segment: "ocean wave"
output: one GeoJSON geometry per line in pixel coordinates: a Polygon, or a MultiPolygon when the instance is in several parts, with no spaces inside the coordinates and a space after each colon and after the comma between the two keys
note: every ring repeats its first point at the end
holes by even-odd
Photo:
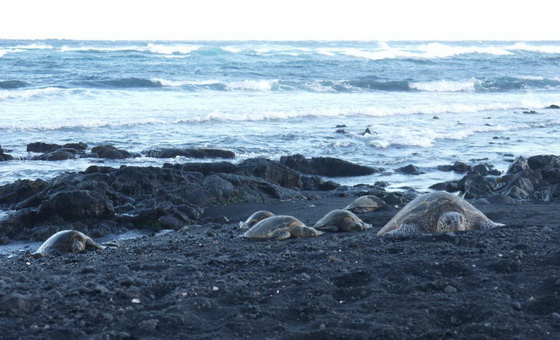
{"type": "Polygon", "coordinates": [[[97,52],[101,53],[116,52],[143,52],[147,51],[147,48],[142,46],[136,46],[132,45],[130,46],[126,45],[122,46],[110,46],[112,47],[104,46],[89,45],[83,46],[66,46],[66,45],[59,48],[60,52],[90,52],[94,53],[97,52]]]}
{"type": "Polygon", "coordinates": [[[79,121],[72,121],[66,120],[55,122],[57,121],[44,122],[46,121],[28,122],[20,122],[14,123],[4,122],[0,122],[0,129],[5,129],[13,131],[40,131],[44,132],[53,131],[79,131],[92,129],[111,128],[116,128],[147,125],[160,124],[173,124],[177,121],[171,122],[156,118],[149,118],[129,120],[113,121],[99,119],[87,118],[79,121]]]}
{"type": "Polygon", "coordinates": [[[426,82],[411,82],[409,85],[410,89],[419,91],[432,92],[474,92],[476,88],[480,81],[476,79],[472,79],[465,81],[456,81],[442,80],[426,82]]]}
{"type": "Polygon", "coordinates": [[[83,81],[80,83],[87,86],[98,87],[121,88],[158,88],[163,86],[163,84],[156,80],[147,79],[131,77],[129,78],[124,78],[105,80],[87,81],[83,81]]]}
{"type": "Polygon", "coordinates": [[[46,49],[51,50],[55,48],[52,45],[40,43],[30,43],[32,44],[21,45],[17,45],[12,48],[14,49],[29,50],[33,50],[46,49]]]}
{"type": "Polygon", "coordinates": [[[147,46],[147,50],[150,52],[160,54],[189,54],[200,49],[202,47],[201,45],[185,44],[175,44],[171,45],[161,44],[149,43],[147,46]]]}
{"type": "Polygon", "coordinates": [[[26,82],[17,80],[9,80],[5,81],[0,81],[0,89],[15,89],[27,86],[28,85],[26,82]]]}
{"type": "Polygon", "coordinates": [[[522,42],[519,42],[507,48],[510,50],[519,50],[548,54],[560,54],[560,46],[558,45],[538,45],[530,44],[522,42]]]}
{"type": "Polygon", "coordinates": [[[433,147],[438,140],[464,140],[474,135],[482,133],[515,131],[554,126],[560,126],[560,120],[549,120],[551,121],[528,123],[523,123],[504,125],[499,124],[492,126],[483,125],[469,128],[459,129],[453,129],[444,132],[426,127],[421,128],[407,127],[392,127],[383,133],[371,135],[358,136],[358,138],[369,140],[369,144],[375,147],[384,149],[392,147],[421,147],[426,148],[433,147]]]}
{"type": "Polygon", "coordinates": [[[17,99],[19,100],[24,99],[28,99],[41,96],[50,95],[56,95],[60,94],[65,90],[60,88],[54,87],[46,87],[48,88],[32,89],[25,88],[16,90],[8,89],[4,89],[0,90],[0,100],[17,99]]]}

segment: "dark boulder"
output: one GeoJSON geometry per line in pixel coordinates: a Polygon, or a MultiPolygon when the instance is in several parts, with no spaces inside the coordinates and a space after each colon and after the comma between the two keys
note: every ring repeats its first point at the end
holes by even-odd
{"type": "Polygon", "coordinates": [[[229,162],[220,162],[204,163],[193,163],[175,164],[173,165],[168,163],[164,164],[164,168],[170,167],[186,172],[198,172],[206,176],[211,174],[220,173],[234,173],[238,171],[238,167],[234,164],[229,162]]]}
{"type": "Polygon", "coordinates": [[[39,218],[44,220],[49,219],[52,215],[57,215],[69,221],[81,221],[95,219],[100,219],[112,217],[114,213],[113,203],[104,195],[95,191],[81,190],[68,191],[58,192],[44,200],[40,205],[37,212],[39,218]]]}
{"type": "Polygon", "coordinates": [[[417,168],[417,167],[411,164],[408,165],[397,169],[397,171],[404,174],[415,175],[419,175],[425,173],[421,171],[417,168]]]}
{"type": "Polygon", "coordinates": [[[527,162],[530,168],[534,170],[552,169],[556,168],[560,168],[560,156],[550,155],[539,155],[537,156],[533,156],[528,158],[527,162]]]}
{"type": "Polygon", "coordinates": [[[445,182],[442,182],[434,184],[429,187],[430,189],[438,191],[455,192],[459,191],[458,185],[458,181],[449,181],[445,182]]]}
{"type": "Polygon", "coordinates": [[[269,182],[260,178],[235,174],[216,174],[221,178],[231,183],[237,193],[233,200],[243,202],[270,202],[276,200],[299,199],[305,199],[305,197],[298,191],[283,187],[277,184],[269,182]]]}
{"type": "Polygon", "coordinates": [[[302,190],[313,191],[329,191],[334,190],[340,187],[340,184],[336,183],[332,181],[324,181],[321,177],[317,176],[301,176],[302,186],[302,190]]]}
{"type": "Polygon", "coordinates": [[[183,157],[203,159],[206,158],[216,158],[231,159],[235,158],[235,153],[231,151],[227,150],[216,149],[200,148],[188,148],[184,149],[178,148],[166,148],[162,149],[144,151],[143,154],[148,157],[161,158],[174,158],[179,156],[183,157]]]}
{"type": "Polygon", "coordinates": [[[473,167],[463,162],[456,161],[453,165],[441,165],[437,166],[438,170],[447,172],[452,171],[459,173],[465,173],[473,170],[473,167]]]}
{"type": "Polygon", "coordinates": [[[553,104],[549,106],[548,105],[547,109],[560,109],[560,106],[553,104]]]}
{"type": "Polygon", "coordinates": [[[42,153],[48,153],[59,149],[63,147],[62,146],[57,144],[50,144],[42,142],[35,142],[27,145],[27,151],[29,152],[42,153]]]}
{"type": "Polygon", "coordinates": [[[509,174],[515,174],[519,172],[524,171],[529,169],[529,166],[527,161],[524,157],[520,156],[511,164],[507,172],[509,174]]]}
{"type": "Polygon", "coordinates": [[[477,198],[490,196],[493,193],[497,186],[497,183],[495,179],[482,176],[483,175],[476,175],[472,176],[468,176],[465,181],[463,185],[463,189],[466,198],[477,198]]]}
{"type": "Polygon", "coordinates": [[[474,165],[473,170],[478,172],[479,174],[483,176],[487,176],[488,175],[490,170],[489,167],[483,164],[479,164],[475,166],[474,165]]]}
{"type": "Polygon", "coordinates": [[[549,169],[545,169],[541,170],[541,174],[543,179],[547,182],[551,184],[556,184],[560,183],[560,168],[553,168],[549,169]]]}
{"type": "Polygon", "coordinates": [[[15,159],[13,157],[13,156],[4,153],[4,149],[0,146],[0,161],[6,161],[15,159]]]}
{"type": "Polygon", "coordinates": [[[119,149],[111,145],[102,145],[92,148],[92,152],[98,156],[99,158],[114,159],[124,159],[132,157],[132,156],[128,151],[119,149]]]}
{"type": "Polygon", "coordinates": [[[298,172],[288,167],[277,162],[262,158],[255,158],[242,161],[238,166],[238,172],[245,175],[259,177],[269,182],[276,183],[283,187],[290,188],[302,188],[302,183],[300,175],[298,172]]]}
{"type": "Polygon", "coordinates": [[[17,204],[32,197],[33,196],[44,190],[48,187],[48,183],[45,181],[39,179],[34,181],[28,180],[18,180],[12,183],[6,185],[0,186],[0,205],[5,205],[11,209],[17,204]]]}
{"type": "Polygon", "coordinates": [[[303,155],[297,154],[290,156],[281,156],[280,163],[288,167],[306,174],[330,177],[337,177],[360,176],[373,174],[379,171],[378,169],[353,163],[339,159],[328,157],[315,157],[307,160],[303,155]]]}
{"type": "Polygon", "coordinates": [[[57,150],[37,156],[36,156],[31,159],[36,160],[57,161],[63,160],[74,159],[78,158],[76,154],[76,150],[72,149],[57,149],[57,150]]]}
{"type": "Polygon", "coordinates": [[[78,142],[80,143],[68,143],[63,145],[62,147],[66,149],[72,149],[78,151],[84,151],[87,149],[88,145],[82,142],[78,142]]]}
{"type": "Polygon", "coordinates": [[[457,162],[459,161],[453,163],[452,170],[458,173],[465,173],[473,170],[472,166],[469,165],[463,162],[457,162]]]}

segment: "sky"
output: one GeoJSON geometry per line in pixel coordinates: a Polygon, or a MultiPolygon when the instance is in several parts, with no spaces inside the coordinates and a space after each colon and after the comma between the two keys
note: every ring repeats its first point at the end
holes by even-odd
{"type": "Polygon", "coordinates": [[[560,30],[557,25],[558,15],[553,0],[518,1],[514,0],[467,0],[460,1],[446,0],[371,0],[367,1],[347,0],[259,0],[43,0],[10,0],[3,4],[0,14],[0,39],[50,39],[137,40],[560,40],[560,30]]]}

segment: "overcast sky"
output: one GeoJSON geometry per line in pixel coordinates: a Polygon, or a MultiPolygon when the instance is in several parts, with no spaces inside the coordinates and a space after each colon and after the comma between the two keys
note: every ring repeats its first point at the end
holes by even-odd
{"type": "Polygon", "coordinates": [[[402,0],[368,1],[346,0],[331,1],[299,0],[133,0],[7,0],[2,5],[0,16],[0,38],[27,38],[32,39],[55,38],[75,39],[206,40],[230,40],[234,39],[275,40],[472,40],[560,40],[559,15],[553,0],[534,0],[528,1],[508,0],[466,0],[460,1],[446,0],[402,0]]]}

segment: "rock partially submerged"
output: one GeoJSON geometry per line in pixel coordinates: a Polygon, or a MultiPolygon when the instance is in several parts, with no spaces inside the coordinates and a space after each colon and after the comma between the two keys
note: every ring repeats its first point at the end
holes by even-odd
{"type": "Polygon", "coordinates": [[[13,160],[13,157],[11,155],[7,154],[4,153],[4,149],[0,146],[0,161],[4,161],[13,160]]]}
{"type": "Polygon", "coordinates": [[[499,201],[504,201],[503,196],[509,197],[515,201],[525,200],[544,201],[554,201],[560,199],[560,156],[552,155],[538,155],[527,158],[519,157],[512,162],[506,174],[500,177],[495,176],[500,173],[486,167],[476,166],[458,181],[439,183],[430,188],[441,189],[451,192],[458,190],[464,192],[466,198],[487,199],[488,202],[499,201]]]}
{"type": "Polygon", "coordinates": [[[163,149],[149,150],[141,153],[148,157],[161,158],[174,158],[179,156],[182,157],[202,159],[207,158],[214,158],[231,159],[235,158],[235,153],[231,151],[227,150],[216,149],[206,148],[161,148],[163,149]]]}
{"type": "Polygon", "coordinates": [[[288,167],[306,174],[316,175],[330,177],[336,177],[359,176],[370,175],[380,171],[378,169],[353,163],[340,159],[328,157],[315,157],[308,159],[300,154],[289,156],[281,156],[280,163],[288,167]]]}

